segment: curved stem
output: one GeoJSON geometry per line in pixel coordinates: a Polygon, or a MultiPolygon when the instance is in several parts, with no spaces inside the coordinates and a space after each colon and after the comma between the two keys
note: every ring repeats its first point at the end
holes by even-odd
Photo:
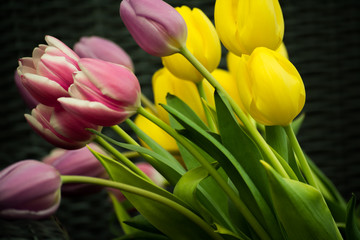
{"type": "Polygon", "coordinates": [[[272,151],[264,139],[239,106],[227,92],[220,84],[211,74],[194,56],[186,47],[182,47],[180,52],[209,82],[217,91],[221,93],[226,97],[234,111],[236,115],[237,115],[244,125],[253,139],[258,145],[262,149],[263,153],[267,156],[267,159],[273,167],[282,177],[289,178],[289,177],[285,170],[272,151]]]}
{"type": "Polygon", "coordinates": [[[143,107],[140,107],[137,112],[157,125],[165,131],[176,140],[192,154],[198,161],[209,173],[223,190],[234,204],[238,210],[242,213],[245,218],[256,232],[262,239],[270,239],[267,233],[259,223],[243,201],[239,197],[217,171],[208,161],[202,154],[198,152],[190,142],[185,138],[179,134],[172,128],[160,119],[144,109],[143,107]]]}
{"type": "Polygon", "coordinates": [[[63,184],[70,183],[82,183],[93,184],[118,189],[122,191],[134,194],[153,200],[166,206],[180,213],[185,216],[200,227],[203,230],[213,239],[218,240],[224,240],[219,234],[215,233],[213,229],[202,219],[197,215],[188,209],[178,203],[171,200],[167,198],[147,190],[136,187],[130,185],[99,178],[80,176],[62,175],[61,178],[63,184]]]}
{"type": "Polygon", "coordinates": [[[153,181],[143,172],[130,160],[120,152],[116,149],[110,144],[102,138],[98,136],[95,139],[96,142],[100,145],[107,151],[111,154],[117,159],[122,162],[125,166],[132,170],[132,171],[145,179],[150,181],[151,182],[153,181]]]}
{"type": "Polygon", "coordinates": [[[289,139],[290,143],[291,144],[298,159],[302,170],[309,184],[318,189],[320,189],[319,188],[308,163],[305,156],[303,151],[302,150],[294,132],[291,126],[289,125],[284,127],[284,129],[289,139]]]}

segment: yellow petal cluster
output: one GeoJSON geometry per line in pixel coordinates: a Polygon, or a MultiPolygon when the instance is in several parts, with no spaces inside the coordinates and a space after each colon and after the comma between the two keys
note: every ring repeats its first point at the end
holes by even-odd
{"type": "Polygon", "coordinates": [[[238,66],[237,80],[241,99],[247,112],[258,122],[265,125],[278,125],[285,126],[289,125],[292,121],[301,111],[305,103],[305,88],[300,75],[291,62],[279,53],[264,47],[260,47],[255,49],[250,56],[243,55],[238,66]]]}
{"type": "MultiPolygon", "coordinates": [[[[188,31],[188,35],[186,45],[189,50],[207,69],[210,72],[217,68],[220,62],[221,56],[221,46],[220,41],[214,26],[207,16],[198,8],[191,9],[187,6],[183,6],[175,9],[182,15],[186,23],[188,31]]],[[[177,53],[170,56],[164,57],[162,59],[163,65],[174,75],[179,78],[191,81],[198,83],[204,78],[181,54],[177,53]]]]}
{"type": "Polygon", "coordinates": [[[266,47],[274,50],[278,48],[282,42],[284,31],[284,22],[282,12],[278,0],[216,0],[215,7],[214,18],[217,32],[222,42],[227,49],[237,55],[246,54],[250,55],[253,50],[257,47],[266,47]]]}

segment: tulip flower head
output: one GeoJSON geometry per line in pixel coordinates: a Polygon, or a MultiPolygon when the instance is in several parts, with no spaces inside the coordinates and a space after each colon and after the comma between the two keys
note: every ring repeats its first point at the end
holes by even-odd
{"type": "MultiPolygon", "coordinates": [[[[188,37],[186,43],[187,48],[203,65],[209,72],[211,72],[218,67],[221,57],[221,46],[220,41],[214,26],[208,17],[198,8],[191,9],[187,6],[177,7],[176,9],[185,20],[188,30],[188,37]]],[[[203,76],[185,57],[180,54],[175,54],[173,55],[162,58],[163,65],[174,75],[179,78],[197,83],[203,80],[203,76]]]]}
{"type": "Polygon", "coordinates": [[[34,98],[38,100],[41,103],[50,106],[58,106],[57,98],[64,97],[70,96],[67,91],[69,87],[73,82],[73,78],[72,76],[74,72],[79,70],[77,62],[79,60],[79,56],[72,50],[59,40],[50,36],[46,36],[45,39],[48,45],[44,45],[42,44],[35,48],[32,55],[32,58],[21,58],[19,61],[18,73],[24,86],[34,98]]]}
{"type": "MultiPolygon", "coordinates": [[[[84,147],[79,149],[73,150],[69,150],[58,148],[53,149],[50,154],[43,158],[42,161],[47,164],[51,165],[59,171],[61,175],[70,175],[87,176],[101,178],[107,178],[108,176],[104,167],[103,166],[90,151],[87,147],[84,147]]],[[[68,194],[78,194],[89,193],[102,189],[96,186],[83,184],[66,184],[62,186],[62,192],[68,194]]],[[[90,143],[88,146],[100,153],[105,154],[105,152],[98,146],[94,143],[90,143]]]]}
{"type": "Polygon", "coordinates": [[[74,51],[82,58],[93,58],[115,63],[126,66],[133,71],[134,69],[133,63],[130,57],[120,46],[113,42],[107,39],[96,36],[92,36],[90,37],[82,37],[79,42],[74,45],[74,51]]]}
{"type": "Polygon", "coordinates": [[[251,55],[242,57],[243,63],[239,65],[238,78],[238,85],[241,99],[248,113],[258,122],[265,125],[278,125],[285,126],[289,125],[292,121],[301,111],[305,102],[305,90],[303,82],[298,72],[291,62],[279,53],[269,49],[261,47],[255,49],[251,55]]]}
{"type": "Polygon", "coordinates": [[[60,203],[60,194],[61,180],[59,172],[53,167],[35,160],[25,160],[9,166],[1,171],[0,172],[0,216],[7,218],[20,218],[37,219],[49,217],[51,215],[56,211],[60,203]]]}
{"type": "Polygon", "coordinates": [[[79,66],[81,70],[74,74],[74,82],[69,89],[70,97],[57,99],[67,112],[68,111],[76,115],[80,118],[97,125],[104,126],[110,126],[121,123],[135,113],[140,105],[140,100],[141,94],[140,85],[136,77],[131,70],[124,66],[104,61],[99,59],[84,58],[79,60],[79,66]]]}
{"type": "Polygon", "coordinates": [[[32,110],[31,115],[25,113],[25,117],[31,127],[41,136],[50,143],[58,147],[68,149],[74,149],[81,148],[94,139],[95,136],[85,129],[90,128],[100,130],[101,127],[90,123],[84,120],[78,118],[72,114],[65,111],[59,107],[57,108],[50,107],[42,104],[40,104],[32,110]]]}
{"type": "Polygon", "coordinates": [[[187,35],[187,27],[182,17],[172,6],[161,0],[123,0],[120,5],[120,15],[125,25],[134,39],[141,48],[152,55],[161,57],[170,55],[179,52],[181,47],[185,46],[187,35]]]}
{"type": "Polygon", "coordinates": [[[217,31],[222,42],[227,49],[239,56],[242,54],[250,55],[253,50],[257,47],[266,47],[274,50],[278,48],[282,42],[284,31],[284,22],[282,12],[278,0],[216,0],[215,7],[214,18],[217,31]]]}

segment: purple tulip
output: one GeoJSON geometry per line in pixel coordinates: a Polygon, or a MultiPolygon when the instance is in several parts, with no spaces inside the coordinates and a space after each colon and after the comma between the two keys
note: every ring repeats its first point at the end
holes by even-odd
{"type": "Polygon", "coordinates": [[[52,144],[57,147],[68,149],[77,149],[83,147],[88,143],[94,139],[95,136],[85,129],[90,128],[100,130],[100,127],[78,118],[59,107],[57,108],[51,107],[41,104],[40,103],[37,107],[32,110],[31,115],[25,113],[25,118],[33,129],[41,136],[46,140],[52,144]]]}
{"type": "Polygon", "coordinates": [[[79,56],[72,50],[59,40],[51,36],[46,36],[45,39],[48,45],[41,44],[33,50],[32,58],[27,57],[19,59],[18,73],[24,86],[34,98],[36,98],[39,102],[49,106],[58,106],[57,98],[70,96],[67,91],[69,87],[73,82],[73,73],[79,69],[77,62],[79,60],[79,56]]]}
{"type": "MultiPolygon", "coordinates": [[[[87,147],[85,147],[75,150],[67,150],[59,148],[52,150],[50,154],[41,160],[45,163],[53,166],[59,171],[61,175],[70,175],[87,176],[101,178],[108,178],[107,172],[103,166],[90,151],[87,147]]],[[[77,194],[92,193],[103,188],[92,185],[82,184],[66,184],[62,186],[62,192],[66,194],[77,194]]],[[[93,149],[100,153],[105,154],[105,153],[100,147],[93,143],[90,143],[89,146],[93,149]]]]}
{"type": "Polygon", "coordinates": [[[70,98],[59,98],[58,100],[66,111],[76,114],[80,118],[100,126],[111,126],[122,122],[135,113],[140,105],[140,100],[141,94],[140,85],[135,75],[129,69],[124,66],[96,59],[86,58],[79,59],[79,65],[81,70],[74,75],[74,84],[69,88],[70,98]]]}
{"type": "Polygon", "coordinates": [[[182,17],[173,7],[161,0],[123,0],[120,5],[120,15],[125,25],[134,39],[141,48],[152,55],[161,57],[170,55],[179,52],[181,47],[185,46],[187,35],[187,29],[185,21],[182,17]]]}
{"type": "Polygon", "coordinates": [[[25,160],[9,166],[0,172],[0,216],[8,218],[19,218],[38,219],[47,217],[53,214],[58,208],[60,201],[60,194],[61,180],[59,172],[54,167],[35,160],[25,160]]]}
{"type": "Polygon", "coordinates": [[[96,36],[92,36],[90,37],[82,37],[79,42],[74,45],[74,51],[82,58],[93,58],[111,62],[126,66],[133,71],[134,69],[133,63],[130,57],[120,46],[113,42],[107,39],[96,36]]]}
{"type": "Polygon", "coordinates": [[[24,86],[19,75],[17,71],[16,70],[14,75],[15,83],[21,96],[26,104],[30,109],[34,108],[39,103],[29,92],[24,86]]]}

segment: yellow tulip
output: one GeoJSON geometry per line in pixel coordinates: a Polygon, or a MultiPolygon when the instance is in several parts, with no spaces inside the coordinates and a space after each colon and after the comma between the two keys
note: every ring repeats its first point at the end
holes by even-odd
{"type": "Polygon", "coordinates": [[[178,97],[188,105],[195,112],[196,112],[201,119],[205,120],[205,116],[204,112],[198,91],[195,83],[189,81],[185,81],[176,77],[170,73],[168,69],[162,68],[156,72],[153,76],[152,81],[154,100],[156,106],[158,110],[158,114],[161,119],[169,123],[168,113],[158,104],[166,104],[166,97],[168,93],[169,93],[178,97]]]}
{"type": "Polygon", "coordinates": [[[215,7],[214,18],[217,32],[222,42],[227,49],[237,55],[246,54],[250,55],[253,50],[257,47],[266,47],[274,50],[278,48],[282,42],[284,31],[284,22],[282,12],[278,0],[216,0],[215,7]]]}
{"type": "MultiPolygon", "coordinates": [[[[135,124],[155,141],[165,149],[169,151],[177,151],[178,147],[175,140],[163,130],[155,124],[146,118],[139,114],[135,118],[134,122],[135,124]]],[[[139,140],[142,146],[149,148],[147,144],[140,139],[139,140]]]]}
{"type": "Polygon", "coordinates": [[[277,52],[263,47],[255,49],[250,56],[244,55],[241,59],[237,76],[237,81],[242,102],[247,112],[258,122],[265,125],[278,125],[285,126],[289,125],[292,121],[301,111],[305,103],[305,90],[303,82],[299,73],[289,60],[277,52]]]}
{"type": "MultiPolygon", "coordinates": [[[[186,45],[190,52],[211,72],[219,65],[221,57],[221,46],[220,41],[214,26],[207,16],[199,9],[195,8],[191,10],[188,6],[184,6],[175,9],[182,15],[186,23],[188,30],[188,35],[186,45]]],[[[182,79],[192,81],[198,83],[204,78],[181,54],[178,53],[173,55],[162,58],[163,65],[174,75],[182,79]]]]}

